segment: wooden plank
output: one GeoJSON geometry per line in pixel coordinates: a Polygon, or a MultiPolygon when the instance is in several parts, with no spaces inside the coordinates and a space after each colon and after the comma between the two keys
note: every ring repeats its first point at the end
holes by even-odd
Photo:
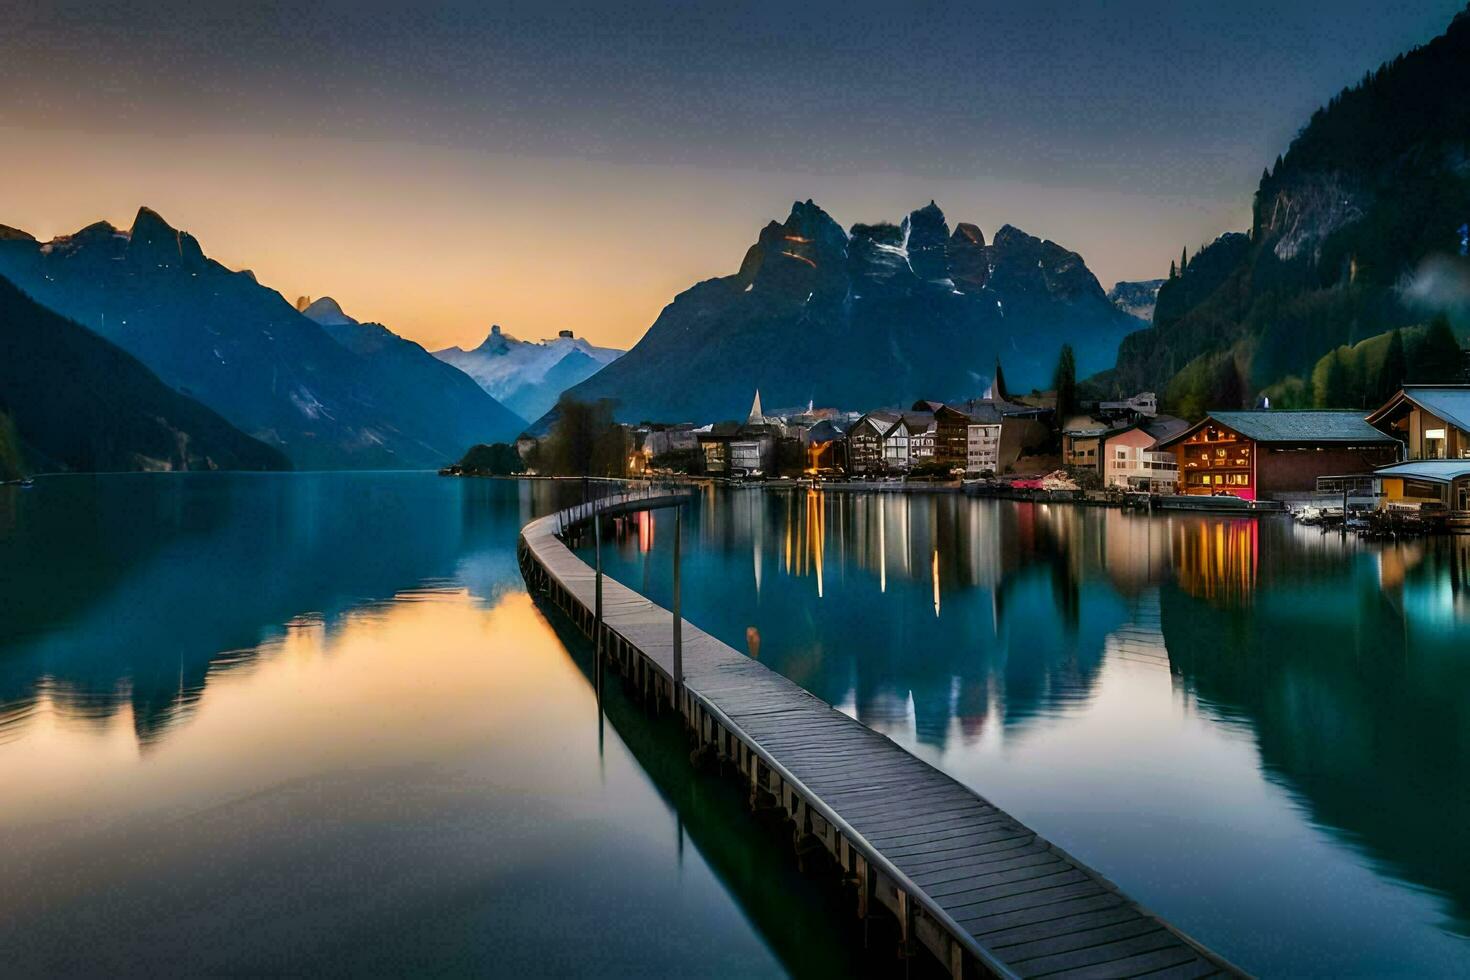
{"type": "Polygon", "coordinates": [[[1084,877],[1081,881],[1073,881],[1049,888],[1028,891],[1022,894],[1012,895],[973,902],[943,901],[942,905],[955,919],[983,919],[995,915],[1058,903],[1068,899],[1091,897],[1106,892],[1106,888],[1096,880],[1084,877]]]}
{"type": "Polygon", "coordinates": [[[986,933],[1002,931],[1024,925],[1060,919],[1079,914],[1127,904],[1126,899],[1111,891],[1096,895],[1092,895],[1044,906],[1037,906],[1006,913],[989,913],[971,916],[960,915],[954,916],[960,926],[969,928],[972,934],[984,940],[986,933]]]}
{"type": "Polygon", "coordinates": [[[925,892],[936,898],[944,898],[994,886],[1054,876],[1060,873],[1077,871],[1073,865],[1052,855],[1036,855],[1037,858],[1048,857],[1046,861],[1034,861],[999,870],[978,874],[973,872],[967,877],[925,886],[925,892]]]}
{"type": "MultiPolygon", "coordinates": [[[[1115,978],[1143,976],[1165,968],[1179,966],[1202,958],[1194,949],[1176,940],[1176,945],[1145,952],[1108,962],[1068,968],[1053,973],[1062,973],[1072,980],[1108,980],[1115,978]]],[[[1040,976],[1045,974],[1026,973],[1025,976],[1040,976]]]]}
{"type": "Polygon", "coordinates": [[[900,865],[912,880],[938,884],[959,872],[972,870],[983,873],[989,870],[1008,870],[1004,865],[1016,866],[1027,859],[1058,857],[1049,844],[1027,828],[1018,826],[1014,829],[1021,831],[1020,835],[1003,843],[983,842],[959,849],[929,853],[922,852],[901,856],[900,865]]]}
{"type": "Polygon", "coordinates": [[[1071,864],[1065,864],[1059,869],[1054,869],[1044,875],[1027,877],[997,884],[987,884],[934,896],[947,909],[971,908],[994,901],[1007,901],[1013,898],[1045,896],[1050,900],[1050,894],[1074,885],[1086,885],[1092,887],[1100,887],[1092,876],[1071,864]]]}
{"type": "Polygon", "coordinates": [[[1154,920],[1141,914],[1137,908],[1129,903],[1095,911],[1075,913],[1057,918],[985,933],[985,941],[988,946],[998,950],[1046,939],[1084,932],[1101,927],[1131,921],[1153,922],[1154,920]]]}
{"type": "Polygon", "coordinates": [[[972,833],[961,837],[953,838],[941,843],[929,842],[915,842],[899,846],[888,846],[883,848],[883,853],[891,858],[928,854],[942,854],[948,851],[967,850],[973,848],[983,849],[1009,841],[1034,837],[1034,832],[1018,825],[1006,825],[987,833],[972,833]]]}
{"type": "Polygon", "coordinates": [[[1156,932],[1163,934],[1172,942],[1177,942],[1154,920],[1135,915],[1108,924],[1080,931],[1072,931],[1019,944],[1001,946],[992,940],[993,948],[1004,948],[1006,958],[1022,969],[1031,969],[1025,964],[1029,961],[1039,961],[1045,957],[1087,949],[1156,932]]]}
{"type": "Polygon", "coordinates": [[[1147,973],[1148,980],[1204,980],[1202,978],[1227,976],[1216,964],[1202,957],[1179,965],[1147,973]]]}

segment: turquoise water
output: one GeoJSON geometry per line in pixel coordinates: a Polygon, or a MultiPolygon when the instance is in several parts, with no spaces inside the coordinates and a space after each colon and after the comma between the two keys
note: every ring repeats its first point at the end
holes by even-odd
{"type": "MultiPolygon", "coordinates": [[[[742,651],[754,626],[760,660],[951,773],[1104,873],[1143,903],[1252,972],[1271,975],[1460,975],[1470,969],[1470,561],[1470,538],[1372,546],[1275,519],[1163,516],[959,497],[708,490],[686,513],[682,608],[686,617],[742,651]]],[[[670,513],[626,521],[604,551],[609,573],[664,604],[671,598],[670,513]]]]}
{"type": "Polygon", "coordinates": [[[737,793],[715,780],[692,777],[679,732],[650,724],[611,689],[600,714],[584,643],[551,623],[526,594],[513,555],[521,524],[580,493],[578,486],[443,479],[426,473],[58,477],[38,480],[34,490],[0,489],[0,975],[316,974],[687,975],[848,974],[859,970],[851,910],[795,871],[787,847],[748,819],[737,793]]]}

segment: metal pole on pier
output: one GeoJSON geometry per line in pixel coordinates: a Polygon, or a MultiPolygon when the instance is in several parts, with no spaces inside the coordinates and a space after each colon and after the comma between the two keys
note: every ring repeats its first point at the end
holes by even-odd
{"type": "Polygon", "coordinates": [[[683,684],[681,592],[680,567],[681,533],[681,508],[676,506],[674,512],[673,555],[673,589],[672,602],[673,632],[672,638],[673,686],[674,705],[677,711],[683,684]]]}
{"type": "Polygon", "coordinates": [[[600,509],[594,513],[593,518],[595,546],[595,607],[594,630],[596,656],[599,669],[602,661],[603,582],[603,569],[600,524],[600,509]]]}

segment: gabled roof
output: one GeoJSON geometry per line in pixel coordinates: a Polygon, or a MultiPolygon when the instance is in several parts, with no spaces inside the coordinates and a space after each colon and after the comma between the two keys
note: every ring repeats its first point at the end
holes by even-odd
{"type": "Polygon", "coordinates": [[[1141,428],[1156,439],[1156,444],[1171,440],[1176,436],[1188,430],[1191,426],[1185,420],[1166,415],[1158,415],[1143,420],[1139,423],[1141,428]]]}
{"type": "Polygon", "coordinates": [[[1368,416],[1367,421],[1371,424],[1378,424],[1406,402],[1413,403],[1457,428],[1470,431],[1470,385],[1406,385],[1383,406],[1368,416]]]}
{"type": "Polygon", "coordinates": [[[853,430],[866,423],[880,435],[886,435],[901,418],[900,413],[889,411],[880,410],[867,413],[857,420],[852,427],[853,430]]]}
{"type": "Polygon", "coordinates": [[[743,424],[735,421],[723,421],[714,423],[702,430],[696,430],[702,441],[709,441],[722,438],[728,439],[737,437],[743,424]]]}
{"type": "Polygon", "coordinates": [[[1001,422],[1003,418],[1010,416],[1038,416],[1046,410],[1011,401],[994,399],[980,399],[949,406],[961,411],[978,424],[995,424],[1001,422]]]}
{"type": "Polygon", "coordinates": [[[808,431],[808,441],[812,443],[824,443],[841,439],[845,434],[843,428],[836,422],[830,419],[823,419],[811,427],[808,431]]]}
{"type": "Polygon", "coordinates": [[[1449,482],[1464,476],[1470,476],[1470,459],[1456,459],[1454,460],[1421,460],[1398,463],[1378,468],[1374,472],[1374,476],[1382,476],[1423,479],[1445,482],[1449,482]]]}
{"type": "Polygon", "coordinates": [[[1211,413],[1198,423],[1157,444],[1155,448],[1162,449],[1175,445],[1210,423],[1218,424],[1254,441],[1264,443],[1393,443],[1398,441],[1368,424],[1359,412],[1332,410],[1253,410],[1249,411],[1219,411],[1211,413]]]}

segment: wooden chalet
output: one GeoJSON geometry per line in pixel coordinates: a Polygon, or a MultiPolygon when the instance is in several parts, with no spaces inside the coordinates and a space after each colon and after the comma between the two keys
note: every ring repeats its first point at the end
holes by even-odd
{"type": "Polygon", "coordinates": [[[1398,462],[1400,451],[1398,440],[1369,424],[1354,411],[1258,411],[1215,411],[1177,436],[1159,443],[1156,448],[1175,452],[1182,493],[1213,495],[1228,494],[1248,500],[1272,498],[1276,494],[1313,491],[1318,477],[1334,474],[1371,471],[1375,467],[1398,462]]]}

